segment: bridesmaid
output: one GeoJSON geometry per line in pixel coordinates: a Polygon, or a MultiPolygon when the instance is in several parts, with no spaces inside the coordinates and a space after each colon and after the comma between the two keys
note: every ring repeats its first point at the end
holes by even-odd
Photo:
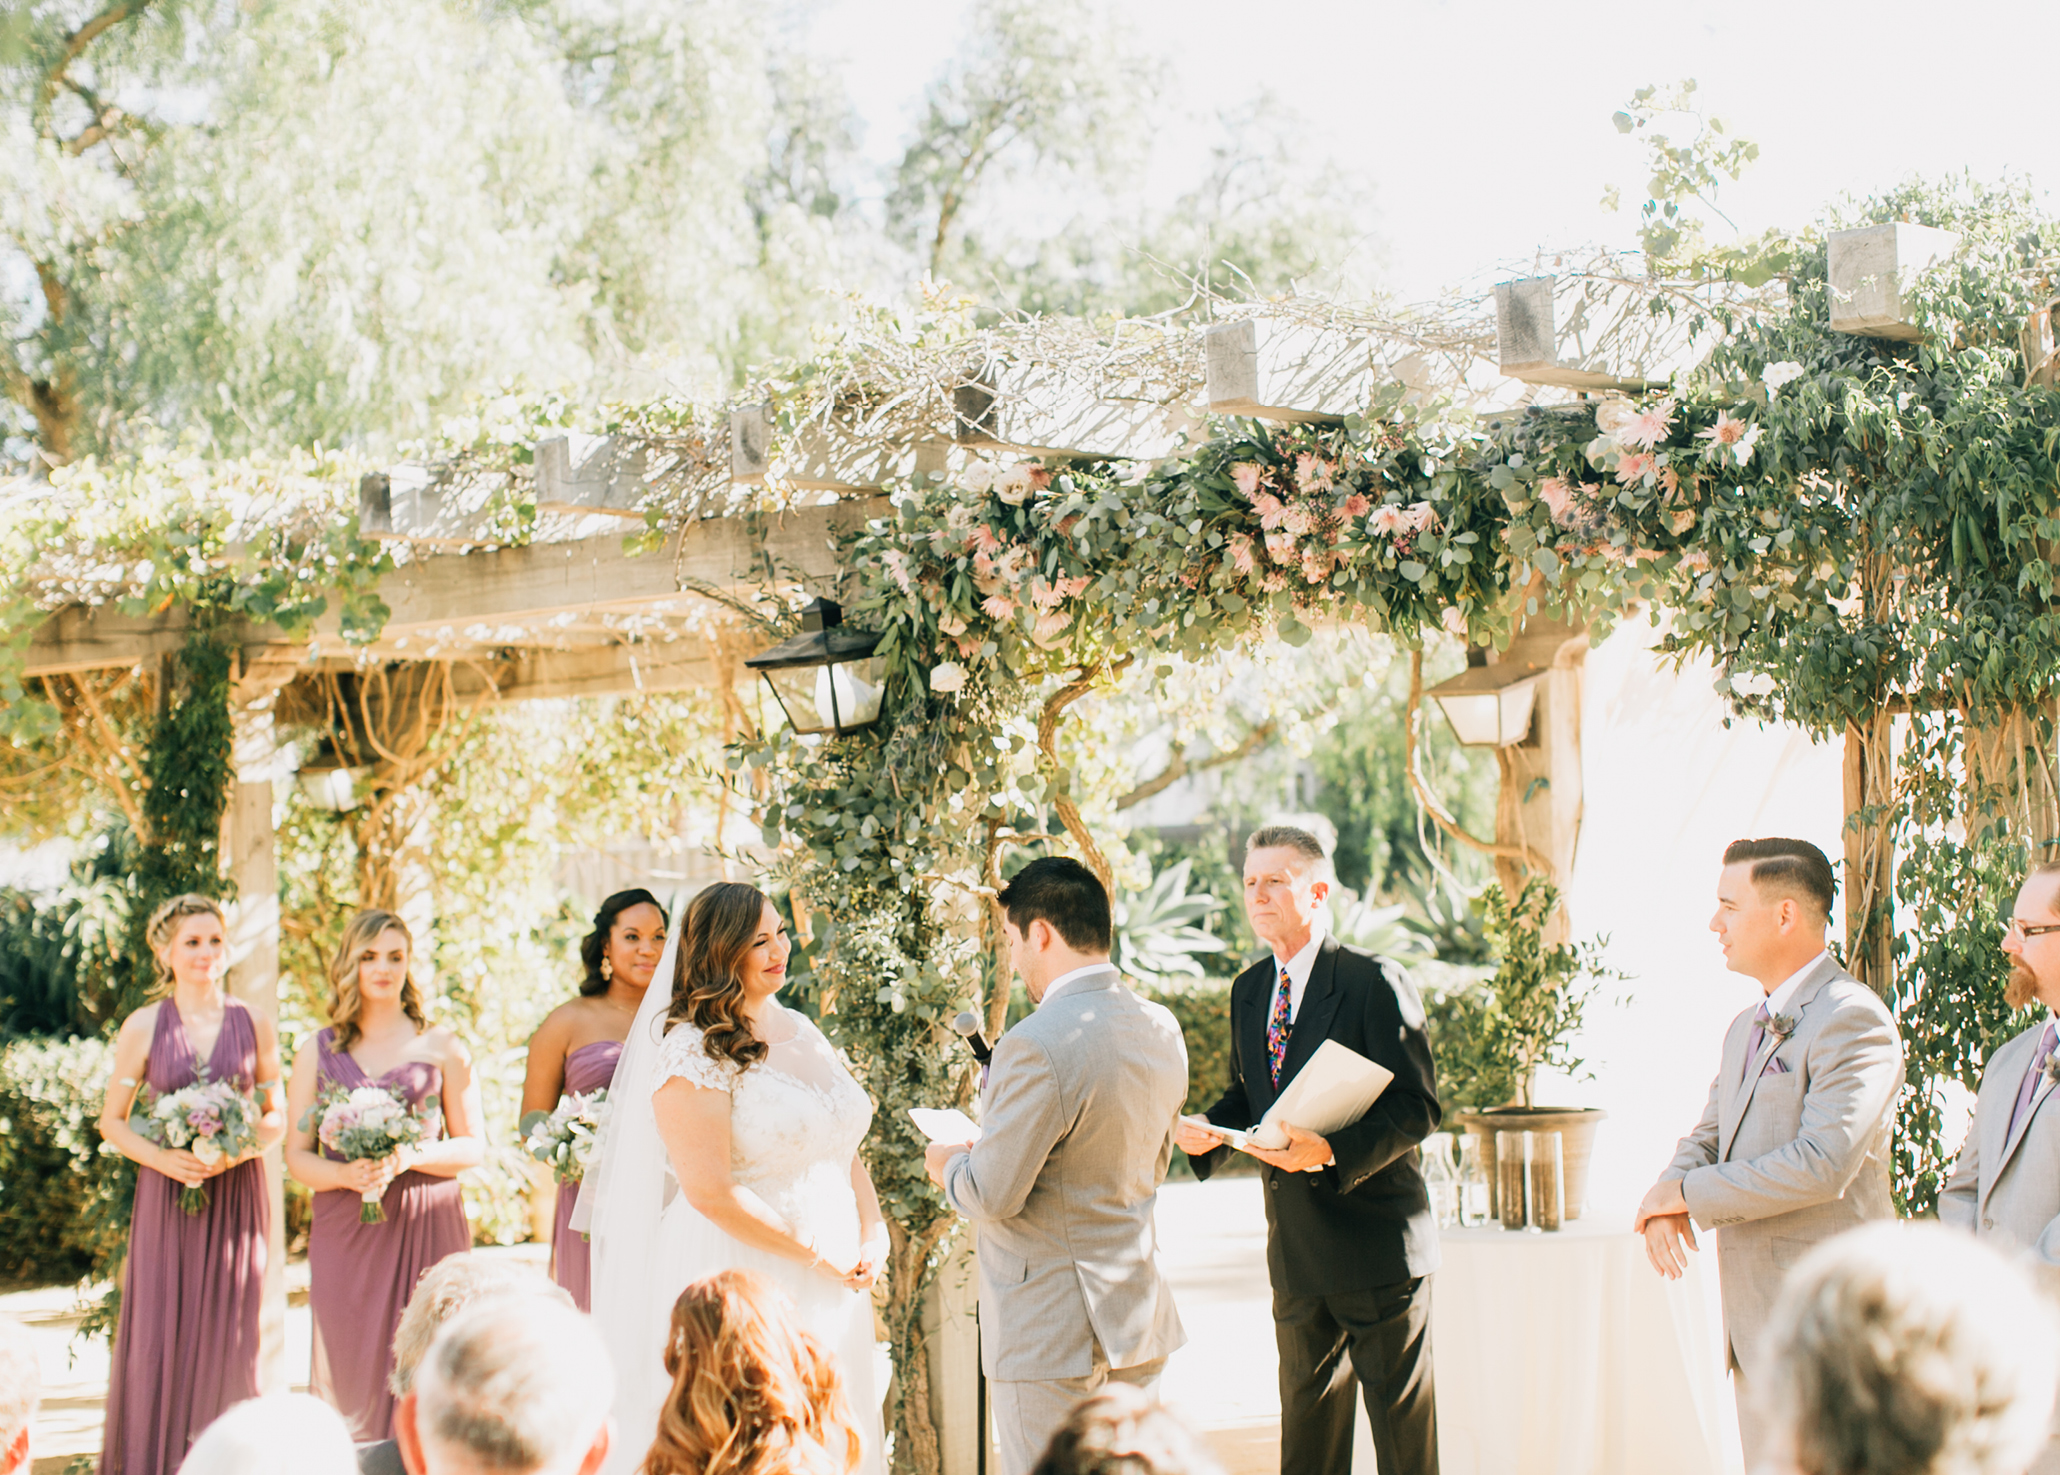
{"type": "Polygon", "coordinates": [[[481,1093],[465,1046],[444,1026],[430,1026],[410,971],[412,936],[398,915],[367,909],[350,919],[330,970],[332,1024],[297,1054],[290,1082],[286,1166],[297,1180],[315,1190],[309,1252],[313,1347],[311,1390],[338,1408],[359,1444],[390,1439],[394,1397],[388,1388],[393,1333],[419,1276],[438,1260],[471,1247],[457,1174],[483,1162],[481,1093]],[[338,1085],[350,1089],[375,1084],[399,1090],[417,1111],[437,1123],[421,1142],[379,1160],[340,1161],[318,1147],[309,1110],[321,1093],[338,1085]],[[384,1223],[360,1223],[360,1198],[365,1190],[383,1190],[384,1223]]]}
{"type": "Polygon", "coordinates": [[[111,1081],[98,1127],[104,1139],[139,1166],[106,1410],[102,1475],[174,1475],[194,1437],[232,1404],[258,1395],[262,1287],[267,1258],[269,1199],[258,1155],[285,1135],[277,1036],[273,1021],[225,995],[222,984],[228,961],[224,915],[215,901],[190,893],[168,900],[153,912],[146,935],[157,965],[157,999],[128,1016],[118,1033],[111,1081]],[[229,1081],[255,1096],[263,1113],[257,1128],[259,1147],[242,1158],[205,1167],[191,1152],[156,1146],[128,1123],[142,1086],[163,1094],[195,1084],[203,1069],[209,1081],[229,1081]],[[209,1203],[191,1216],[177,1203],[183,1188],[206,1184],[209,1203]]]}
{"type": "MultiPolygon", "coordinates": [[[[610,1084],[626,1033],[663,954],[668,917],[651,892],[638,888],[612,894],[602,904],[579,950],[585,973],[577,997],[549,1013],[531,1041],[521,1111],[554,1111],[564,1093],[587,1093],[610,1084]]],[[[578,1196],[578,1182],[572,1180],[559,1186],[552,1255],[552,1277],[571,1294],[581,1311],[590,1311],[590,1243],[568,1224],[578,1196]]]]}

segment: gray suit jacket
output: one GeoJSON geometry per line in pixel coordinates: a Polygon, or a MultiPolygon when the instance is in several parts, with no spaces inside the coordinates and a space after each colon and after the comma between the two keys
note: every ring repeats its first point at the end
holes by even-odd
{"type": "Polygon", "coordinates": [[[1972,1124],[1953,1171],[1938,1203],[1941,1221],[1996,1240],[1999,1248],[2029,1250],[2048,1285],[2060,1283],[2060,1103],[2053,1100],[2055,1085],[2050,1075],[2043,1079],[2014,1137],[2005,1140],[2014,1102],[2046,1024],[2044,1019],[1998,1048],[1984,1070],[1972,1124]]]}
{"type": "Polygon", "coordinates": [[[1169,1163],[1174,1125],[1188,1090],[1186,1051],[1172,1013],[1129,992],[1114,967],[1076,981],[997,1041],[982,1110],[983,1135],[970,1152],[953,1158],[944,1173],[946,1201],[977,1224],[983,1359],[989,1378],[1032,1382],[1090,1375],[1097,1345],[1110,1368],[1125,1368],[1165,1357],[1185,1342],[1184,1331],[1158,1262],[1153,1208],[1169,1163]]]}
{"type": "Polygon", "coordinates": [[[1784,1040],[1770,1033],[1752,1061],[1745,1058],[1757,1004],[1734,1019],[1726,1035],[1720,1070],[1700,1124],[1685,1138],[1661,1180],[1677,1179],[1696,1224],[1720,1229],[1718,1254],[1729,1361],[1751,1380],[1766,1376],[1758,1344],[1786,1271],[1815,1245],[1865,1221],[1894,1217],[1889,1168],[1890,1130],[1904,1071],[1902,1046],[1893,1016],[1876,994],[1827,958],[1801,985],[1789,1010],[1796,1027],[1784,1040]],[[1788,1069],[1768,1068],[1776,1056],[1788,1069]]]}

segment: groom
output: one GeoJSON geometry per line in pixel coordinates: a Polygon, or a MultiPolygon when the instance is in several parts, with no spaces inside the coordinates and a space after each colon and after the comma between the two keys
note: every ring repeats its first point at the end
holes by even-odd
{"type": "Polygon", "coordinates": [[[1109,957],[1112,935],[1110,900],[1096,876],[1075,860],[1055,857],[1031,861],[999,894],[1013,968],[1023,979],[1037,1010],[1003,1035],[994,1048],[977,1143],[930,1145],[925,1166],[952,1207],[977,1225],[983,1361],[990,1385],[1002,1475],[1028,1475],[1075,1404],[1110,1381],[1150,1388],[1185,1335],[1157,1261],[1153,1211],[1188,1082],[1185,1042],[1170,1012],[1127,991],[1109,957]]]}

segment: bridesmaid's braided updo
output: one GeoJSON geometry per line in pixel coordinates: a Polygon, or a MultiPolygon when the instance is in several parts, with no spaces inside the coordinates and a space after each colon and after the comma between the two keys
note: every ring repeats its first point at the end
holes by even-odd
{"type": "Polygon", "coordinates": [[[174,978],[165,955],[184,921],[192,916],[212,916],[227,931],[226,917],[219,903],[211,898],[195,893],[185,893],[166,900],[153,910],[146,926],[145,937],[152,959],[154,978],[148,997],[152,1001],[167,997],[172,993],[174,978]]]}

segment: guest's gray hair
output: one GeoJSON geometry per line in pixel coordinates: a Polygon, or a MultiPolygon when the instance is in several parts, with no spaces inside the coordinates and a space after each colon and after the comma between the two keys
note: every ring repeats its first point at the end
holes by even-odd
{"type": "Polygon", "coordinates": [[[493,1295],[512,1293],[549,1297],[568,1307],[574,1305],[570,1294],[531,1265],[473,1251],[445,1257],[421,1275],[393,1336],[393,1361],[388,1383],[395,1398],[409,1393],[417,1367],[440,1326],[464,1308],[493,1295]]]}
{"type": "Polygon", "coordinates": [[[531,1295],[500,1295],[463,1310],[441,1328],[416,1372],[417,1426],[425,1444],[457,1448],[478,1466],[515,1475],[575,1470],[607,1418],[615,1391],[609,1356],[585,1315],[550,1300],[531,1295]]]}
{"type": "Polygon", "coordinates": [[[1251,833],[1246,842],[1246,853],[1268,848],[1285,848],[1294,851],[1314,866],[1317,879],[1331,880],[1331,862],[1320,839],[1310,831],[1294,824],[1272,823],[1263,826],[1251,833]]]}
{"type": "Polygon", "coordinates": [[[291,1392],[262,1396],[233,1405],[205,1429],[188,1450],[179,1468],[180,1475],[357,1475],[357,1458],[350,1432],[335,1409],[311,1395],[291,1392]]]}
{"type": "Polygon", "coordinates": [[[1879,1224],[1850,1232],[1812,1251],[1788,1274],[1768,1336],[1775,1371],[1762,1394],[1793,1439],[1797,1468],[1808,1475],[2019,1475],[2045,1443],[2060,1372],[2060,1339],[2050,1306],[2018,1268],[1970,1237],[1937,1225],[1879,1224]]]}
{"type": "Polygon", "coordinates": [[[33,1420],[40,1398],[40,1373],[38,1360],[28,1331],[12,1316],[0,1316],[0,1459],[33,1420]]]}

